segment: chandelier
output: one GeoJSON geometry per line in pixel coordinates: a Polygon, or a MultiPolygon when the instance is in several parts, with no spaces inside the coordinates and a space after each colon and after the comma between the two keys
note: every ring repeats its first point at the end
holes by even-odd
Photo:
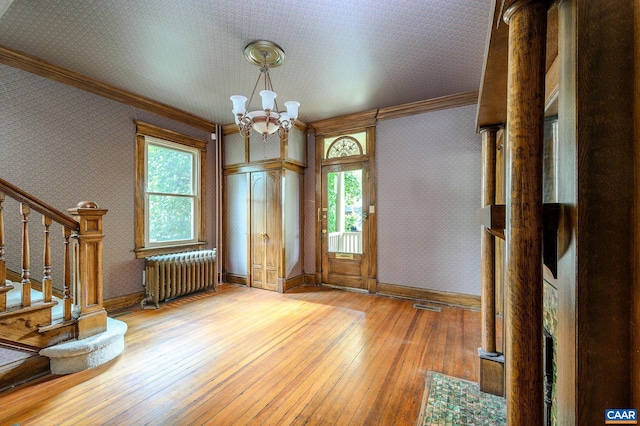
{"type": "Polygon", "coordinates": [[[278,132],[280,136],[285,136],[294,125],[298,115],[299,102],[293,101],[285,102],[286,111],[279,111],[276,99],[277,95],[274,91],[269,72],[270,68],[274,68],[283,64],[285,58],[284,51],[276,44],[269,41],[260,40],[249,43],[244,50],[245,58],[251,63],[260,67],[260,73],[248,102],[249,108],[257,89],[262,79],[264,89],[259,92],[262,102],[262,108],[248,112],[246,104],[247,97],[240,95],[230,96],[233,106],[233,113],[240,132],[245,136],[249,135],[252,129],[261,134],[265,143],[269,135],[278,132]]]}

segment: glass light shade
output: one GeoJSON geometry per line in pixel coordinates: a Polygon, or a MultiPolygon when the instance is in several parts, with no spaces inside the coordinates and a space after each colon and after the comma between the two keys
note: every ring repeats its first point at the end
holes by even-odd
{"type": "Polygon", "coordinates": [[[280,122],[289,121],[290,121],[290,117],[288,113],[287,112],[284,112],[280,113],[280,122]]]}
{"type": "Polygon", "coordinates": [[[230,97],[230,99],[233,104],[233,108],[232,112],[237,115],[237,114],[241,114],[242,115],[246,112],[246,108],[245,104],[247,100],[248,99],[244,96],[240,95],[234,95],[230,97]]]}
{"type": "Polygon", "coordinates": [[[270,90],[263,90],[259,92],[262,99],[262,105],[263,109],[268,110],[273,110],[274,108],[275,99],[278,95],[276,93],[270,90]]]}
{"type": "Polygon", "coordinates": [[[258,133],[262,134],[266,133],[271,134],[275,133],[279,127],[277,123],[278,117],[279,119],[279,114],[275,112],[270,112],[268,123],[267,120],[266,113],[263,111],[252,111],[247,115],[252,119],[253,123],[253,127],[258,133]]]}
{"type": "Polygon", "coordinates": [[[298,110],[300,103],[296,101],[288,101],[284,104],[287,109],[288,116],[293,120],[297,119],[298,115],[298,110]]]}

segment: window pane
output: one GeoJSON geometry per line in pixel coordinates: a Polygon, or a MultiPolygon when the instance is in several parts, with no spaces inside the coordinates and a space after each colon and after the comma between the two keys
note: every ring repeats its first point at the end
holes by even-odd
{"type": "Polygon", "coordinates": [[[149,242],[162,242],[178,240],[190,240],[194,238],[193,234],[194,210],[194,198],[188,197],[149,195],[149,242]]]}
{"type": "Polygon", "coordinates": [[[345,138],[350,139],[354,139],[358,146],[357,150],[359,151],[362,150],[362,152],[354,152],[348,155],[366,155],[366,132],[361,132],[348,135],[342,135],[337,137],[325,138],[324,141],[324,158],[327,159],[337,157],[341,157],[345,155],[334,155],[330,156],[328,153],[330,148],[335,142],[345,138]]]}
{"type": "Polygon", "coordinates": [[[188,152],[173,149],[157,145],[149,144],[147,154],[147,165],[148,169],[147,182],[147,191],[152,192],[193,195],[193,154],[188,152]]]}
{"type": "Polygon", "coordinates": [[[327,210],[328,215],[327,223],[329,243],[328,252],[362,253],[362,169],[350,171],[329,172],[327,176],[327,210]]]}

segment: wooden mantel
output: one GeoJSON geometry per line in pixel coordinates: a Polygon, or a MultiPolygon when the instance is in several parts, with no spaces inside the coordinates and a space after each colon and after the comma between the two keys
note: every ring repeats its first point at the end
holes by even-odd
{"type": "MultiPolygon", "coordinates": [[[[491,14],[492,18],[488,32],[485,50],[484,63],[478,100],[476,123],[476,130],[506,123],[507,113],[508,25],[502,20],[502,14],[516,0],[506,0],[503,6],[500,0],[493,0],[491,14]]],[[[558,48],[558,12],[557,5],[553,5],[548,12],[546,46],[546,68],[545,97],[547,105],[551,104],[558,90],[558,66],[557,62],[558,48]]]]}

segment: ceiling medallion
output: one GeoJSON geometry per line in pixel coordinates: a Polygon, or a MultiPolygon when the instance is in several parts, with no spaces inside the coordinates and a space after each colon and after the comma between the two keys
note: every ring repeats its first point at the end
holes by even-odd
{"type": "Polygon", "coordinates": [[[268,69],[277,67],[283,64],[285,60],[285,54],[282,48],[273,42],[262,40],[258,40],[248,44],[244,49],[244,57],[251,63],[260,67],[260,73],[248,102],[249,108],[257,88],[262,78],[264,89],[259,92],[262,99],[262,108],[248,112],[246,104],[247,98],[241,95],[230,96],[233,106],[233,113],[235,117],[235,121],[241,133],[246,136],[250,133],[252,129],[261,134],[265,143],[268,136],[278,131],[281,136],[285,136],[293,126],[298,115],[299,102],[292,101],[285,102],[286,112],[279,112],[276,100],[277,95],[274,90],[268,69]]]}

